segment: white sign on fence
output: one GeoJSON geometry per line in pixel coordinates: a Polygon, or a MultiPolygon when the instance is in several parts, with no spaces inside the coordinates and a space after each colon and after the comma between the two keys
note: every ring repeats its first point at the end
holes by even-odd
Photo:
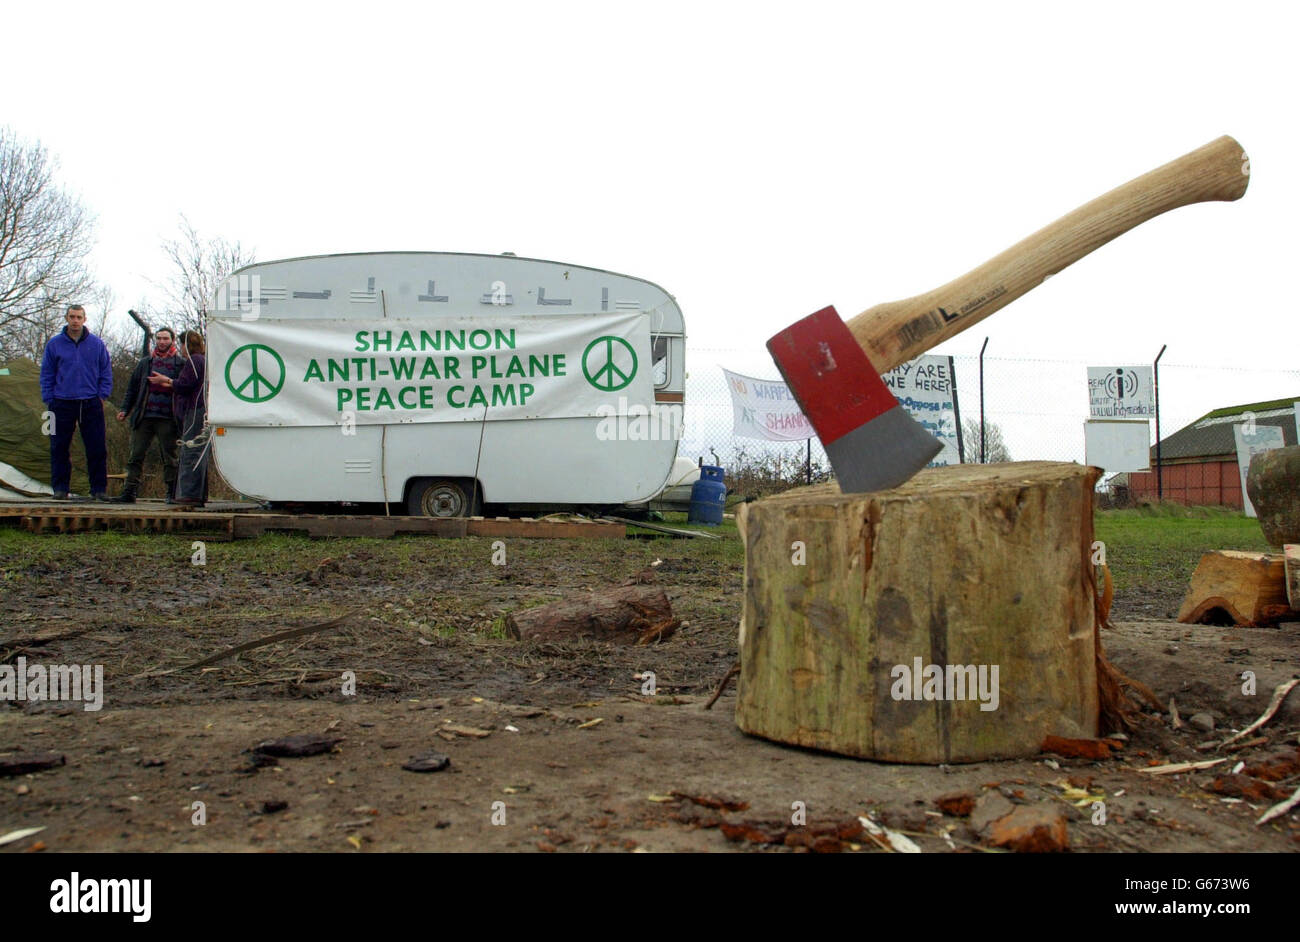
{"type": "Polygon", "coordinates": [[[620,402],[649,403],[652,394],[648,315],[639,312],[618,314],[443,317],[436,320],[221,319],[210,322],[211,423],[218,425],[253,426],[417,423],[594,416],[602,406],[619,408],[620,402]]]}
{"type": "Polygon", "coordinates": [[[812,437],[816,434],[811,424],[801,411],[787,385],[781,381],[763,380],[722,369],[733,403],[733,434],[738,437],[776,441],[802,441],[812,437]]]}
{"type": "Polygon", "coordinates": [[[1085,424],[1085,459],[1087,464],[1102,468],[1107,472],[1126,472],[1147,471],[1150,467],[1150,436],[1149,423],[1118,420],[1087,420],[1085,424]]]}
{"type": "MultiPolygon", "coordinates": [[[[925,355],[885,373],[882,378],[906,411],[945,446],[930,465],[937,466],[961,463],[962,451],[952,357],[925,355]]],[[[723,369],[733,405],[733,427],[735,436],[776,441],[802,441],[816,434],[784,382],[757,379],[723,369]]]]}
{"type": "Polygon", "coordinates": [[[1089,394],[1090,417],[1107,419],[1148,418],[1155,415],[1155,399],[1152,366],[1124,366],[1120,367],[1087,367],[1087,377],[1089,394]]]}
{"type": "Polygon", "coordinates": [[[944,447],[930,464],[931,467],[960,464],[963,456],[953,357],[937,355],[923,355],[884,374],[882,378],[907,412],[941,442],[944,447]]]}
{"type": "Polygon", "coordinates": [[[1270,425],[1255,425],[1254,434],[1245,434],[1245,423],[1233,425],[1237,452],[1244,510],[1247,517],[1258,517],[1247,493],[1246,486],[1247,474],[1251,458],[1256,454],[1284,446],[1285,442],[1282,427],[1270,425]]]}

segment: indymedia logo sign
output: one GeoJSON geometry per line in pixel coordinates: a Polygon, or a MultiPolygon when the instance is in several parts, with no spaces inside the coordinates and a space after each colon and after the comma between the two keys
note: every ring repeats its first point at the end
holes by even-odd
{"type": "Polygon", "coordinates": [[[53,880],[51,884],[50,910],[54,913],[130,913],[134,922],[148,922],[151,917],[151,879],[82,879],[78,871],[73,871],[68,879],[53,880]]]}
{"type": "Polygon", "coordinates": [[[999,703],[999,665],[949,665],[925,664],[920,656],[914,658],[912,665],[897,664],[891,670],[891,697],[896,701],[908,700],[947,701],[980,700],[980,711],[995,711],[999,703]]]}
{"type": "Polygon", "coordinates": [[[95,712],[103,708],[103,665],[54,665],[28,664],[25,657],[19,655],[14,665],[0,665],[0,700],[19,701],[61,701],[82,702],[85,711],[95,712]]]}

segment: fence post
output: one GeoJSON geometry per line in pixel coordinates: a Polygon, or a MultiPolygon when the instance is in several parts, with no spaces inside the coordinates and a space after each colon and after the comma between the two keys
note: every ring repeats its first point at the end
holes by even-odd
{"type": "Polygon", "coordinates": [[[1158,371],[1158,363],[1168,344],[1164,344],[1153,362],[1153,386],[1156,434],[1157,439],[1156,448],[1156,467],[1158,496],[1158,502],[1163,500],[1163,484],[1160,421],[1158,371]]]}
{"type": "Polygon", "coordinates": [[[979,356],[979,388],[980,410],[980,463],[985,464],[986,448],[984,380],[984,353],[989,341],[986,335],[979,356]]]}

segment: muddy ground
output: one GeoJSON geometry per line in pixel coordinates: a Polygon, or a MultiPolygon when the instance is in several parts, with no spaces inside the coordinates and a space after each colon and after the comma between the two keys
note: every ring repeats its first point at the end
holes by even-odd
{"type": "Polygon", "coordinates": [[[926,853],[987,850],[969,818],[941,811],[935,799],[956,793],[1065,810],[1071,851],[1300,851],[1300,814],[1255,826],[1264,809],[1300,785],[1300,691],[1261,732],[1268,740],[1235,753],[1194,748],[1254,720],[1300,662],[1300,624],[1257,630],[1185,625],[1148,616],[1153,599],[1178,594],[1171,586],[1117,598],[1105,646],[1114,665],[1176,703],[1185,725],[1174,730],[1169,714],[1146,714],[1116,757],[1099,761],[1048,756],[946,767],[903,766],[857,761],[749,738],[733,725],[734,687],[708,712],[703,705],[734,660],[744,558],[737,541],[509,541],[507,565],[493,566],[491,540],[312,541],[287,537],[205,546],[205,565],[195,565],[191,538],[101,535],[36,537],[0,532],[0,660],[104,665],[106,690],[101,712],[68,703],[0,703],[0,759],[56,752],[66,765],[0,780],[0,836],[21,828],[44,827],[0,851],[315,850],[349,852],[417,850],[700,851],[881,850],[854,825],[860,814],[909,836],[926,853]],[[523,644],[506,639],[502,616],[515,608],[618,583],[650,567],[686,625],[667,642],[637,649],[595,643],[523,644]],[[341,625],[198,668],[164,673],[232,645],[343,615],[341,625]],[[257,761],[250,749],[263,740],[300,733],[325,734],[340,741],[318,756],[257,761]],[[1226,757],[1216,768],[1163,777],[1140,772],[1151,764],[1226,757]],[[402,765],[431,749],[451,759],[444,771],[416,774],[402,765]],[[1214,734],[1185,722],[1199,712],[1214,720],[1214,734]],[[1241,672],[1254,671],[1258,692],[1243,695],[1241,672]],[[345,671],[356,675],[356,694],[342,692],[345,671]],[[795,802],[806,808],[806,824],[791,824],[795,802]],[[655,672],[656,695],[646,696],[644,671],[655,672]]]}

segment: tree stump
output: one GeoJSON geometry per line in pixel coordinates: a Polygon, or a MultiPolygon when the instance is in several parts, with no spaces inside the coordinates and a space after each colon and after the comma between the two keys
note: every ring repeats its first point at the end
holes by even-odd
{"type": "Polygon", "coordinates": [[[1222,611],[1235,625],[1256,627],[1278,621],[1292,613],[1288,599],[1283,555],[1225,550],[1204,553],[1191,578],[1188,590],[1177,617],[1178,622],[1191,624],[1211,622],[1217,611],[1222,611]]]}
{"type": "Polygon", "coordinates": [[[655,643],[672,635],[681,622],[673,616],[670,603],[663,589],[655,586],[633,585],[598,591],[533,608],[515,611],[506,617],[505,626],[509,637],[529,641],[564,641],[578,639],[593,639],[628,645],[655,643]]]}
{"type": "Polygon", "coordinates": [[[870,759],[918,763],[966,762],[1037,754],[1047,734],[1079,739],[1098,735],[1097,625],[1093,541],[1093,489],[1099,469],[1049,461],[928,468],[897,489],[863,494],[842,494],[834,484],[803,488],[742,506],[738,519],[746,546],[746,587],[740,633],[741,664],[736,719],[742,731],[778,741],[870,759]]]}
{"type": "Polygon", "coordinates": [[[1275,449],[1255,455],[1248,468],[1246,484],[1247,493],[1254,507],[1265,538],[1270,545],[1281,547],[1288,543],[1300,543],[1300,445],[1275,449]]]}

